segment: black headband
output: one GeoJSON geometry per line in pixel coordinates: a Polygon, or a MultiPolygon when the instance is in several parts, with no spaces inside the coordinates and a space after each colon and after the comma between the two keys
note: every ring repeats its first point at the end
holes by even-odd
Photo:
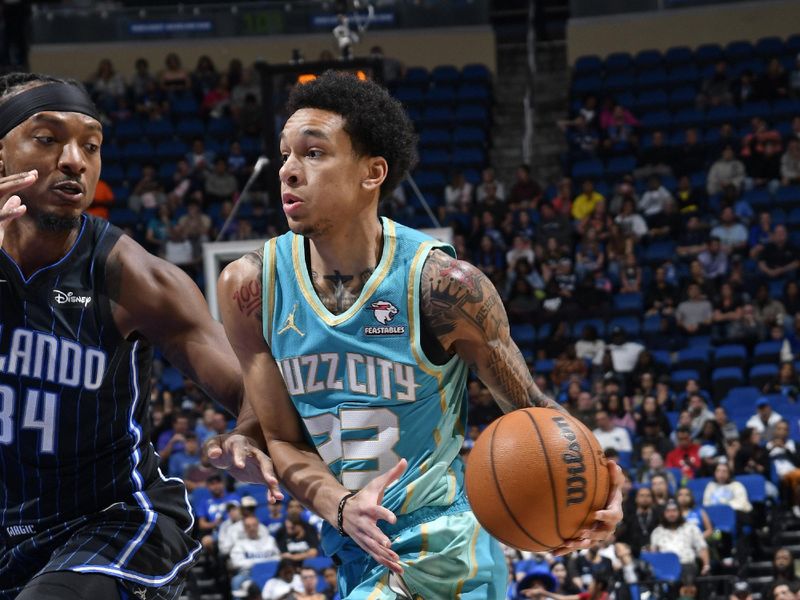
{"type": "Polygon", "coordinates": [[[49,83],[42,85],[36,86],[14,95],[0,104],[0,138],[4,137],[9,132],[17,126],[35,114],[44,111],[76,112],[87,115],[99,121],[100,117],[95,105],[85,91],[74,85],[63,83],[49,83]]]}

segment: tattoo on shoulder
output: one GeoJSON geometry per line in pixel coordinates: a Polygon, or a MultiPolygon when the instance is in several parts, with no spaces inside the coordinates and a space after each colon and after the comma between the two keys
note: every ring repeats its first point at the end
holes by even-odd
{"type": "Polygon", "coordinates": [[[255,276],[244,281],[233,294],[233,299],[236,303],[241,313],[248,318],[252,317],[260,323],[262,320],[262,287],[261,280],[263,265],[263,248],[259,250],[247,253],[243,257],[244,260],[258,267],[255,276]]]}

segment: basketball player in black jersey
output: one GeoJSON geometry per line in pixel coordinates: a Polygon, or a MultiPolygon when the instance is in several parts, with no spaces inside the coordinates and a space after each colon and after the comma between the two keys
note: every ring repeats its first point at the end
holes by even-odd
{"type": "MultiPolygon", "coordinates": [[[[82,213],[92,200],[101,169],[102,128],[90,99],[77,83],[29,74],[0,76],[0,355],[0,600],[166,599],[179,597],[184,575],[200,548],[190,535],[194,520],[182,481],[163,477],[147,431],[149,386],[153,346],[158,346],[168,360],[200,384],[214,398],[236,414],[243,399],[240,369],[221,326],[212,319],[199,289],[179,268],[151,255],[113,225],[82,213]]],[[[241,435],[222,441],[239,469],[238,478],[268,479],[278,494],[268,459],[250,447],[241,435]]],[[[240,423],[248,420],[250,407],[242,405],[240,423]]],[[[256,419],[251,435],[261,437],[256,419]]]]}

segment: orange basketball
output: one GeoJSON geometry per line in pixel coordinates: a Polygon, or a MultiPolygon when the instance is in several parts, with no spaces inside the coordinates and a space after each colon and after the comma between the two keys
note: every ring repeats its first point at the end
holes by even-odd
{"type": "Polygon", "coordinates": [[[544,408],[529,408],[511,412],[493,422],[480,436],[469,454],[466,471],[466,491],[474,513],[486,530],[498,540],[515,548],[536,552],[544,552],[558,547],[594,521],[594,512],[605,507],[609,493],[609,477],[606,458],[594,435],[578,420],[557,410],[544,408]]]}

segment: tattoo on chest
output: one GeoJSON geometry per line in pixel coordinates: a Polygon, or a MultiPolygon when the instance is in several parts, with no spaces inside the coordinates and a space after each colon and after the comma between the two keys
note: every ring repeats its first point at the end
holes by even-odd
{"type": "Polygon", "coordinates": [[[365,284],[373,272],[374,268],[367,268],[357,277],[344,274],[335,269],[333,275],[320,275],[315,271],[311,271],[312,284],[321,301],[330,312],[338,315],[348,310],[358,299],[365,284]]]}

